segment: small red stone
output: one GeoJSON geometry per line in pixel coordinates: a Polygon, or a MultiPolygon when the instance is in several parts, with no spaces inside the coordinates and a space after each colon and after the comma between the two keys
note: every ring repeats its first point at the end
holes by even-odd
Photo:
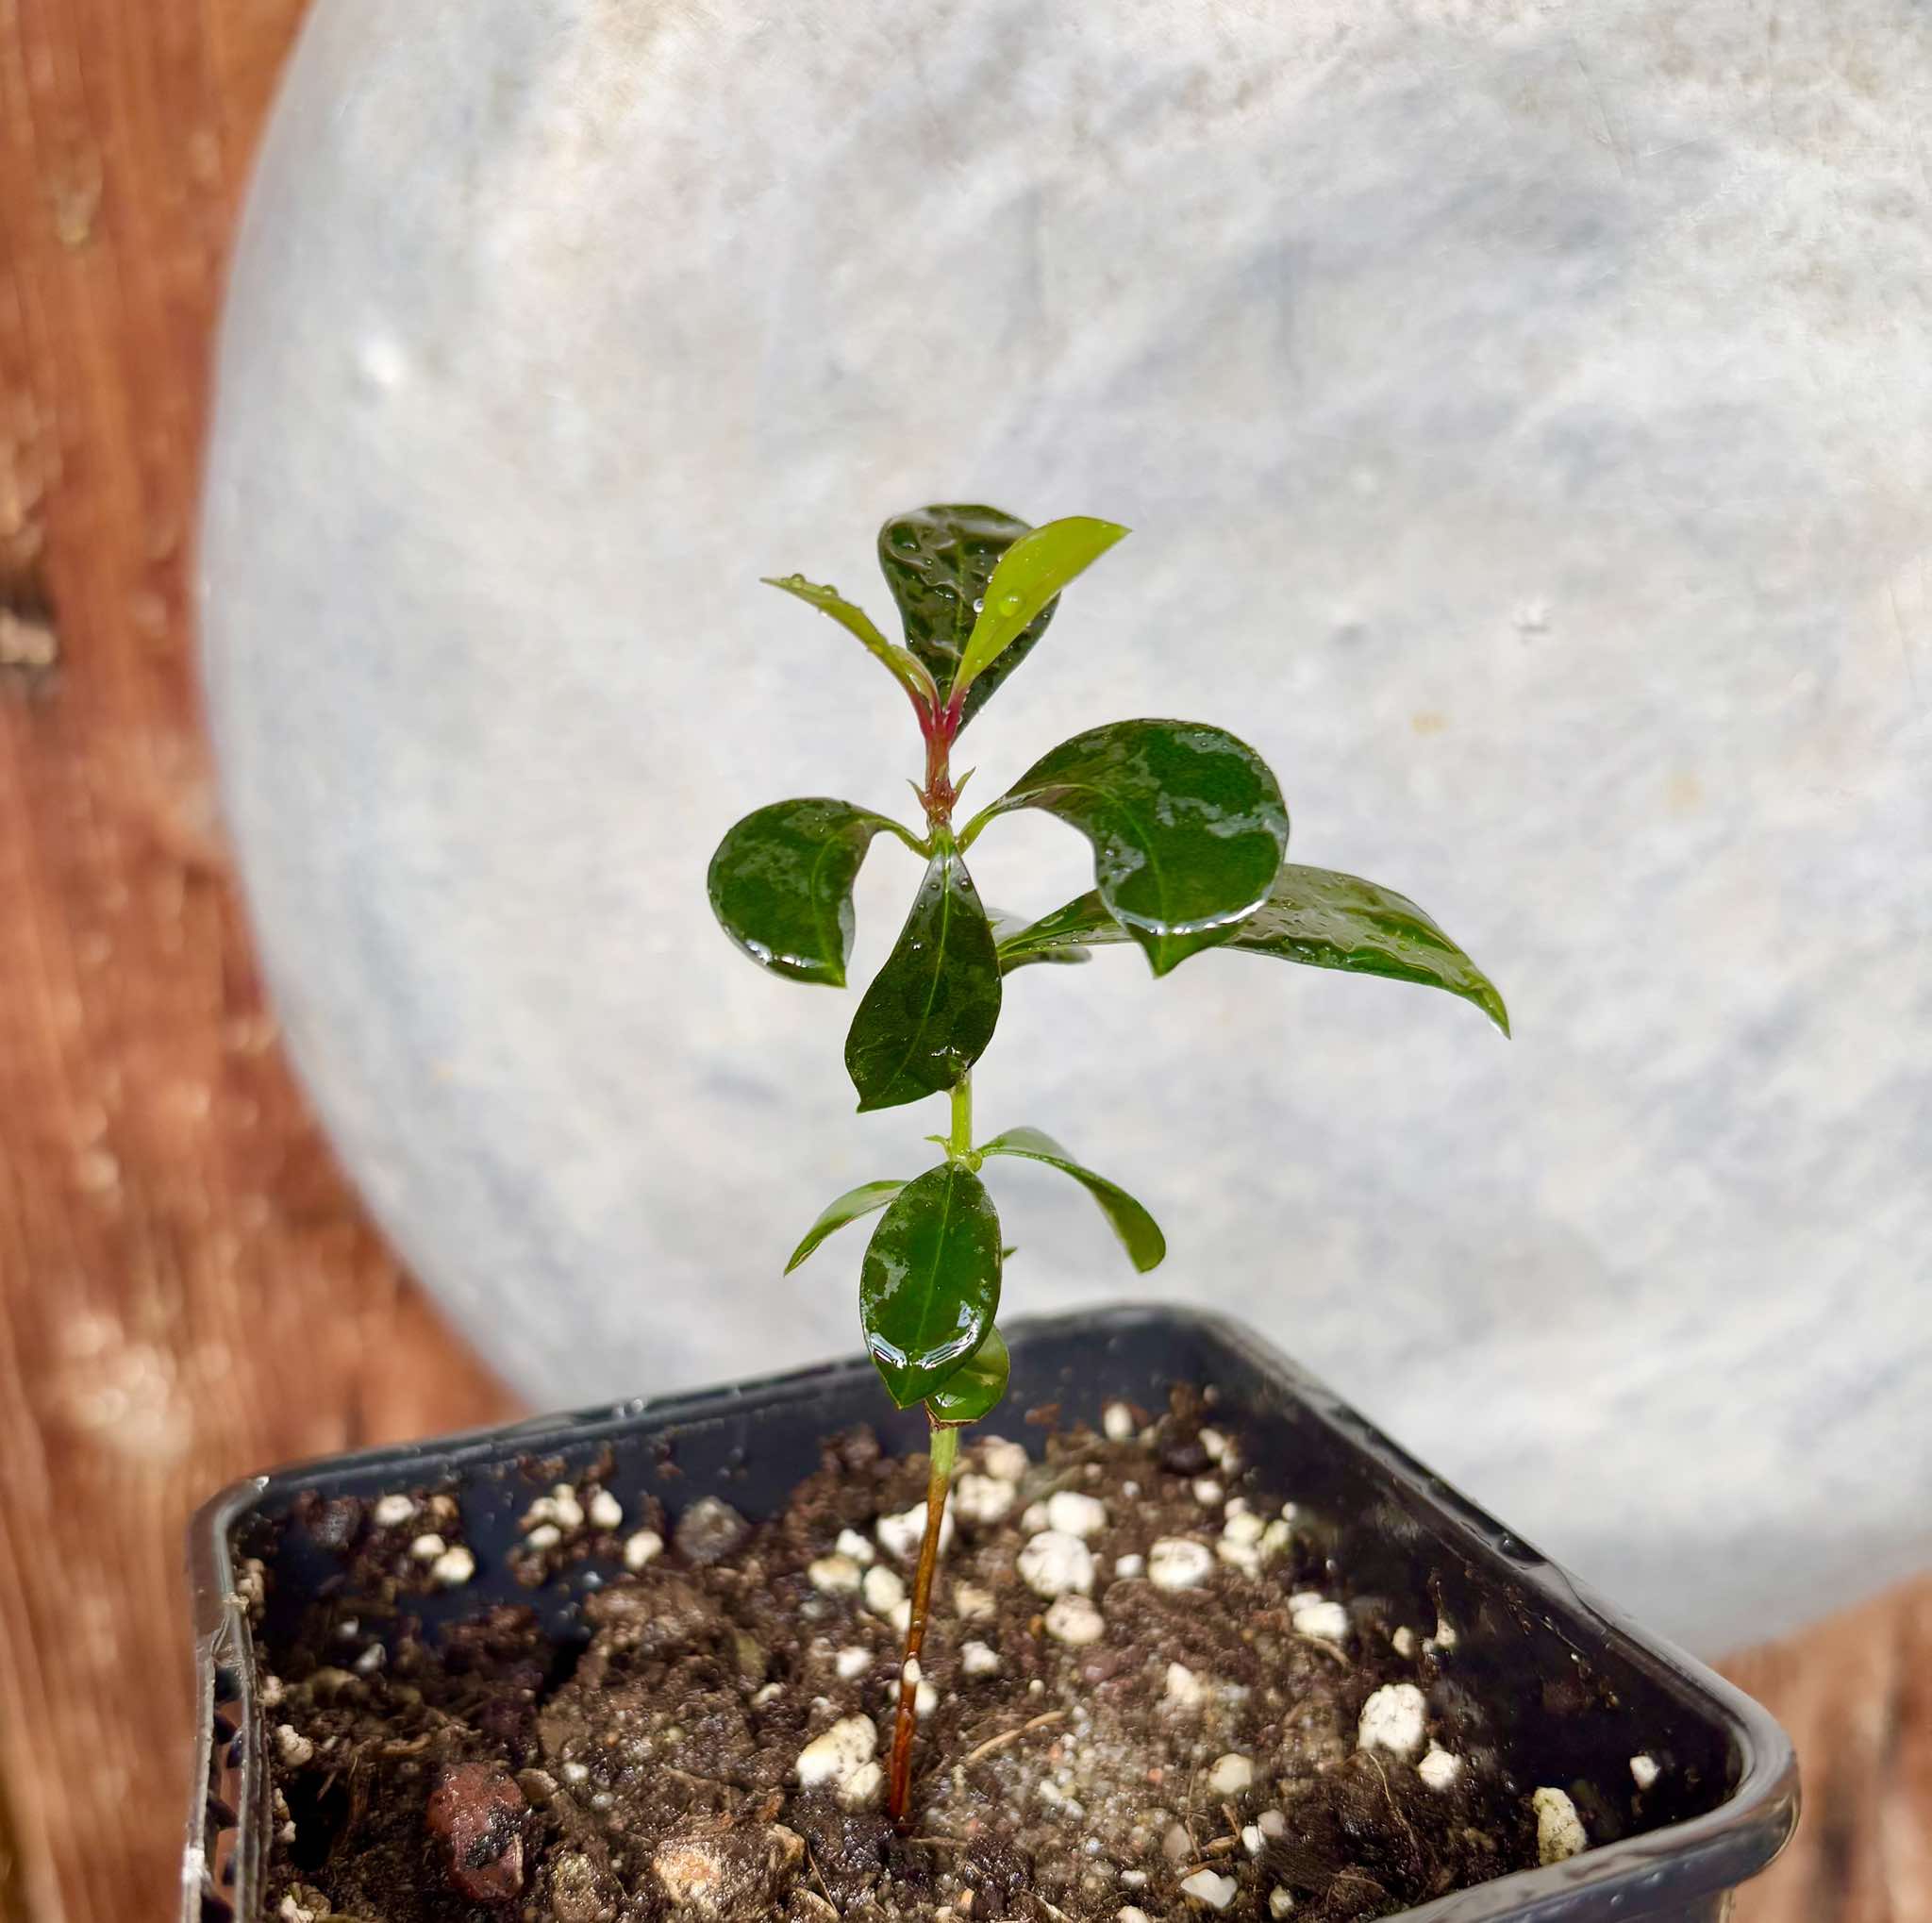
{"type": "Polygon", "coordinates": [[[526,1800],[513,1781],[496,1766],[482,1762],[446,1766],[441,1774],[425,1811],[428,1829],[446,1847],[448,1878],[458,1892],[474,1901],[494,1904],[511,1901],[522,1893],[524,1878],[524,1820],[527,1812],[526,1800]]]}

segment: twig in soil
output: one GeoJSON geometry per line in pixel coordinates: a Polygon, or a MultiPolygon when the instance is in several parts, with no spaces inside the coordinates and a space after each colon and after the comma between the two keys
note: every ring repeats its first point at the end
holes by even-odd
{"type": "Polygon", "coordinates": [[[1345,1653],[1327,1641],[1297,1630],[1291,1632],[1295,1640],[1317,1649],[1336,1662],[1346,1671],[1355,1667],[1345,1653]]]}
{"type": "Polygon", "coordinates": [[[968,1766],[1038,1729],[1063,1720],[1067,1713],[1063,1709],[1045,1713],[980,1745],[962,1759],[961,1767],[968,1766]]]}
{"type": "Polygon", "coordinates": [[[1427,1860],[1411,1824],[1402,1811],[1394,1797],[1386,1767],[1378,1757],[1370,1752],[1369,1759],[1375,1766],[1391,1813],[1408,1838],[1414,1861],[1420,1865],[1427,1860]]]}
{"type": "Polygon", "coordinates": [[[842,1919],[842,1913],[832,1898],[809,1844],[807,1843],[807,1853],[813,1878],[827,1905],[842,1919]]]}
{"type": "Polygon", "coordinates": [[[1072,1919],[1036,1892],[1028,1892],[1024,1893],[1056,1923],[1074,1923],[1072,1919]]]}

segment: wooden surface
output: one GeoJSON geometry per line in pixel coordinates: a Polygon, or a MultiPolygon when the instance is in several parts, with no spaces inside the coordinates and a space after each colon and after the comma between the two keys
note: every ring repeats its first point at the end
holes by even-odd
{"type": "MultiPolygon", "coordinates": [[[[488,1419],[507,1398],[435,1321],[358,1213],[289,1079],[261,997],[219,831],[195,713],[188,627],[189,540],[217,286],[245,164],[301,0],[0,0],[0,1914],[10,1923],[132,1923],[170,1912],[190,1728],[178,1538],[190,1506],[222,1481],[270,1461],[488,1419]]],[[[1809,1775],[1810,1811],[1798,1848],[1739,1905],[1748,1923],[1932,1920],[1932,1582],[1734,1668],[1793,1729],[1809,1775]]]]}

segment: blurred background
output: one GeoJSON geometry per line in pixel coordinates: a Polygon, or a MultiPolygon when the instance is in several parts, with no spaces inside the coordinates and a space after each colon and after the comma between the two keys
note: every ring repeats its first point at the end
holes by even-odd
{"type": "MultiPolygon", "coordinates": [[[[1234,726],[1282,775],[1299,859],[1368,874],[1419,898],[1500,982],[1516,1041],[1447,997],[1213,955],[1156,984],[1131,953],[1019,976],[977,1085],[987,1124],[1044,1126],[1156,1208],[1174,1255],[1135,1279],[1078,1193],[1013,1177],[1008,1313],[1143,1293],[1241,1313],[1553,1554],[1764,1695],[1798,1737],[1812,1804],[1799,1850],[1740,1904],[1757,1916],[1927,1915],[1932,1800],[1932,601],[1927,574],[1932,28],[1908,0],[1856,0],[1790,18],[1771,5],[1324,6],[678,8],[519,0],[410,9],[317,0],[237,240],[241,187],[304,10],[291,0],[0,9],[0,1899],[21,1917],[160,1915],[169,1903],[189,1694],[175,1544],[193,1502],[264,1463],[494,1415],[765,1371],[855,1346],[849,1252],[779,1281],[782,1254],[830,1194],[915,1165],[917,1115],[852,1116],[839,1056],[852,1000],[761,976],[709,924],[702,871],[723,828],[766,799],[823,792],[890,809],[918,758],[900,697],[840,630],[756,583],[794,567],[887,612],[871,541],[886,513],[948,497],[1133,525],[961,744],[989,796],[1064,733],[1126,713],[1179,713],[1234,726]],[[214,317],[231,259],[235,279],[211,405],[214,317]]],[[[1085,886],[1085,844],[1030,819],[990,831],[974,866],[996,906],[1041,911],[1085,886]]],[[[883,845],[860,883],[858,978],[885,954],[914,874],[883,845]]]]}

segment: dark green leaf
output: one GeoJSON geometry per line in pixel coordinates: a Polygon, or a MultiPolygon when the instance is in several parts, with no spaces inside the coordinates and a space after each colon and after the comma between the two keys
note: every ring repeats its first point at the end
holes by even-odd
{"type": "MultiPolygon", "coordinates": [[[[1022,917],[989,909],[1002,974],[1035,962],[1067,966],[1091,961],[1091,951],[1074,940],[1062,940],[1044,921],[1029,924],[1022,917]]],[[[1124,938],[1124,932],[1108,916],[1108,926],[1124,938]]],[[[1092,898],[1099,907],[1096,895],[1092,898]]]]}
{"type": "Polygon", "coordinates": [[[908,1183],[889,1205],[868,1246],[860,1277],[861,1321],[868,1348],[894,1401],[903,1408],[923,1400],[952,1377],[985,1341],[998,1309],[1001,1276],[1001,1244],[997,1213],[981,1180],[964,1168],[949,1162],[938,1165],[908,1183]]]}
{"type": "Polygon", "coordinates": [[[1281,866],[1290,829],[1276,778],[1256,752],[1222,728],[1178,721],[1135,720],[1091,729],[1048,752],[979,818],[1023,807],[1041,808],[1079,829],[1093,844],[1096,880],[1106,908],[1142,947],[1158,976],[1193,953],[1229,939],[1241,920],[1263,903],[1281,866]]]}
{"type": "Polygon", "coordinates": [[[984,594],[984,602],[959,663],[957,679],[970,687],[1021,637],[1028,625],[1068,584],[1130,530],[1118,525],[1088,517],[1067,517],[1032,530],[1014,543],[998,563],[984,594]]]}
{"type": "Polygon", "coordinates": [[[1007,1392],[1011,1363],[1007,1345],[996,1329],[991,1329],[977,1350],[925,1400],[928,1413],[933,1421],[943,1423],[966,1423],[981,1419],[998,1404],[1007,1392]]]}
{"type": "MultiPolygon", "coordinates": [[[[1029,525],[998,510],[977,505],[937,505],[888,520],[878,535],[878,560],[901,613],[907,644],[946,697],[949,694],[997,563],[1017,540],[1030,531],[1029,525]]],[[[968,723],[1036,644],[1052,618],[1052,602],[1036,614],[995,663],[968,690],[962,718],[968,723]]]]}
{"type": "Polygon", "coordinates": [[[835,1230],[885,1206],[905,1185],[901,1180],[882,1179],[860,1185],[840,1196],[822,1212],[788,1261],[784,1273],[791,1274],[835,1230]]]}
{"type": "Polygon", "coordinates": [[[880,830],[902,833],[896,823],[843,801],[818,797],[782,801],[756,811],[728,830],[711,860],[708,876],[709,900],[721,926],[744,952],[772,971],[804,981],[842,987],[854,932],[852,887],[874,837],[880,830]]]}
{"type": "Polygon", "coordinates": [[[1158,1265],[1167,1254],[1164,1234],[1143,1206],[1117,1185],[1073,1161],[1064,1148],[1042,1131],[1024,1127],[1008,1130],[981,1145],[980,1154],[1023,1157],[1046,1163],[1074,1178],[1091,1192],[1118,1235],[1138,1271],[1144,1273],[1158,1265]]]}
{"type": "Polygon", "coordinates": [[[863,1112],[904,1104],[954,1087],[982,1053],[995,1029],[1001,1000],[1001,980],[991,925],[961,857],[949,846],[932,858],[896,946],[859,1003],[847,1038],[845,1062],[863,1112]]]}
{"type": "Polygon", "coordinates": [[[929,703],[937,699],[933,679],[920,661],[904,646],[889,642],[863,610],[841,596],[835,587],[817,585],[795,574],[785,577],[762,577],[764,582],[810,604],[846,627],[874,654],[916,699],[929,703]]]}
{"type": "MultiPolygon", "coordinates": [[[[1268,901],[1229,938],[1224,946],[1316,966],[1380,976],[1441,988],[1479,1007],[1507,1034],[1510,1031],[1507,1009],[1499,993],[1471,960],[1422,909],[1405,896],[1357,877],[1290,863],[1283,867],[1268,901]]],[[[1000,943],[1003,968],[1082,953],[1091,946],[1126,940],[1096,893],[1090,893],[1000,943]]]]}

